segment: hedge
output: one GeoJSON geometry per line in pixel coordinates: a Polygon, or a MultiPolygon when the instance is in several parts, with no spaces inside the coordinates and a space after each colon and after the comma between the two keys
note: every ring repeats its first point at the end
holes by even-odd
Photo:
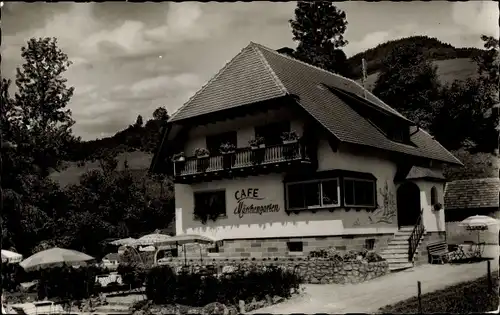
{"type": "Polygon", "coordinates": [[[147,298],[157,304],[179,304],[193,306],[202,306],[214,302],[218,302],[227,305],[237,305],[240,300],[250,303],[253,299],[262,300],[268,296],[272,297],[277,296],[284,298],[289,298],[293,292],[298,290],[301,280],[298,275],[275,266],[260,269],[254,268],[243,270],[238,270],[229,275],[217,276],[205,276],[195,273],[182,273],[176,274],[170,266],[158,266],[151,269],[146,278],[146,292],[147,298]]]}

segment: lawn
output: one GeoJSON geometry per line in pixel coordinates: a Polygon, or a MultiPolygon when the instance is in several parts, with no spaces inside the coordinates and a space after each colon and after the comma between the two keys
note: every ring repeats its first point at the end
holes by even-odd
{"type": "MultiPolygon", "coordinates": [[[[496,276],[492,275],[493,288],[489,293],[487,275],[475,280],[462,283],[433,292],[424,294],[421,297],[422,313],[477,313],[475,312],[483,313],[489,311],[496,310],[499,305],[498,280],[496,276]]],[[[391,305],[379,309],[379,313],[419,313],[417,296],[407,300],[391,305]]]]}

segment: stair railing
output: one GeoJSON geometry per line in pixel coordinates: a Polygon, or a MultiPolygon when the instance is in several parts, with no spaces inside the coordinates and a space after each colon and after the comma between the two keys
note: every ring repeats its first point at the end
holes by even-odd
{"type": "Polygon", "coordinates": [[[408,240],[409,246],[408,258],[410,262],[413,261],[414,256],[418,246],[421,238],[424,232],[423,218],[423,209],[421,209],[420,212],[419,216],[412,232],[408,240]]]}

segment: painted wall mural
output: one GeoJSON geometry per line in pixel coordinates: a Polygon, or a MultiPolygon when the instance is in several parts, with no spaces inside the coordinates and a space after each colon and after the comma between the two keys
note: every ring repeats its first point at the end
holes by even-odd
{"type": "Polygon", "coordinates": [[[382,197],[382,205],[370,215],[368,216],[370,224],[374,224],[383,223],[392,224],[396,218],[397,214],[397,205],[395,196],[389,188],[388,182],[386,180],[384,187],[379,189],[379,192],[382,197]]]}

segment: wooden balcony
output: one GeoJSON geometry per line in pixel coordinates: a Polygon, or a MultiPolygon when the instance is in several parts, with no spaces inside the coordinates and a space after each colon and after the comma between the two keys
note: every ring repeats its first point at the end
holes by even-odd
{"type": "Polygon", "coordinates": [[[181,183],[187,183],[218,179],[223,178],[231,178],[237,176],[244,176],[269,173],[283,170],[291,165],[304,164],[311,164],[309,158],[303,145],[296,143],[282,144],[256,149],[247,148],[237,149],[234,153],[226,154],[222,154],[205,158],[198,158],[194,157],[186,158],[185,161],[178,161],[174,162],[174,169],[175,181],[181,183]]]}

